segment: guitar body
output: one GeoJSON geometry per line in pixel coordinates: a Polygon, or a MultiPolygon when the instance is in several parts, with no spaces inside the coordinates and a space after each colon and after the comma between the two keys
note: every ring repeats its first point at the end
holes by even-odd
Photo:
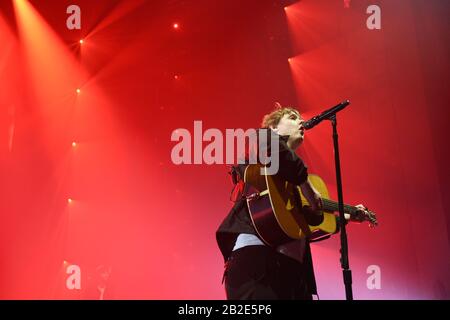
{"type": "MultiPolygon", "coordinates": [[[[299,187],[282,179],[276,175],[269,175],[265,174],[266,168],[260,165],[248,165],[245,171],[244,181],[249,184],[247,195],[247,204],[252,222],[260,238],[267,244],[271,246],[277,246],[295,240],[303,238],[316,239],[337,232],[337,223],[336,216],[330,212],[324,211],[323,215],[319,216],[311,212],[308,208],[308,202],[303,196],[299,187]]],[[[309,175],[308,179],[311,183],[322,196],[323,199],[328,199],[329,195],[326,185],[320,177],[316,175],[309,175]]]]}

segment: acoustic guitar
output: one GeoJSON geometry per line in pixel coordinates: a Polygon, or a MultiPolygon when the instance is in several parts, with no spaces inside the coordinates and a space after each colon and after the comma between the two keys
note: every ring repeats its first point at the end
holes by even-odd
{"type": "MultiPolygon", "coordinates": [[[[339,231],[337,216],[332,213],[338,210],[338,203],[330,199],[326,184],[319,176],[310,174],[308,178],[310,182],[321,195],[323,202],[323,212],[319,214],[312,212],[306,199],[301,192],[300,187],[282,179],[277,175],[266,175],[268,169],[258,164],[251,164],[245,169],[244,182],[248,184],[246,195],[248,209],[253,224],[260,238],[267,244],[275,247],[288,242],[306,237],[311,240],[318,240],[322,237],[326,237],[339,231]],[[260,169],[265,173],[262,175],[260,169]]],[[[360,211],[357,207],[345,204],[344,211],[353,216],[360,211]]],[[[368,211],[367,220],[373,225],[377,224],[375,213],[368,211]]]]}

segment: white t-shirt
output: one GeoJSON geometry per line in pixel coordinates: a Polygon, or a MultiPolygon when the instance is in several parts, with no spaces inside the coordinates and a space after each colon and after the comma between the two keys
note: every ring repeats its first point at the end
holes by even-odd
{"type": "MultiPolygon", "coordinates": [[[[305,247],[305,239],[299,239],[277,247],[276,251],[296,260],[303,263],[303,258],[305,247]]],[[[241,233],[238,236],[232,251],[237,250],[246,246],[259,245],[266,245],[256,235],[252,234],[241,233]]]]}

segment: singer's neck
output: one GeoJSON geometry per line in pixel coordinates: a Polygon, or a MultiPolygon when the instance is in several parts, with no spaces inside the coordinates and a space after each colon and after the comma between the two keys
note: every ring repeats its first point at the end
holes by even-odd
{"type": "Polygon", "coordinates": [[[297,139],[299,138],[294,139],[290,137],[289,138],[287,142],[287,146],[292,150],[295,152],[302,143],[303,142],[303,138],[297,139]]]}

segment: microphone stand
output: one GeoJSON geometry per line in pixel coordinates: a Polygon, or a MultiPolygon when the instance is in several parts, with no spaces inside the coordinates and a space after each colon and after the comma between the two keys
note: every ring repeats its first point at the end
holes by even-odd
{"type": "Polygon", "coordinates": [[[340,252],[341,256],[340,261],[343,273],[343,276],[347,300],[353,300],[352,285],[352,278],[351,271],[349,267],[348,246],[346,228],[347,222],[345,218],[342,185],[339,150],[336,113],[342,110],[351,103],[347,100],[325,111],[309,120],[304,123],[304,128],[308,130],[319,124],[322,120],[329,120],[332,122],[333,132],[333,140],[335,160],[336,177],[338,197],[339,223],[340,230],[341,248],[340,252]]]}
{"type": "Polygon", "coordinates": [[[341,247],[340,251],[341,255],[340,261],[343,273],[343,277],[345,288],[346,296],[346,300],[353,300],[352,283],[352,274],[349,266],[348,247],[346,228],[347,221],[345,220],[344,209],[343,193],[342,188],[342,181],[340,164],[339,147],[338,141],[337,122],[336,114],[334,114],[327,120],[330,120],[332,124],[333,130],[333,140],[335,160],[336,178],[337,185],[338,199],[340,233],[341,247]]]}

